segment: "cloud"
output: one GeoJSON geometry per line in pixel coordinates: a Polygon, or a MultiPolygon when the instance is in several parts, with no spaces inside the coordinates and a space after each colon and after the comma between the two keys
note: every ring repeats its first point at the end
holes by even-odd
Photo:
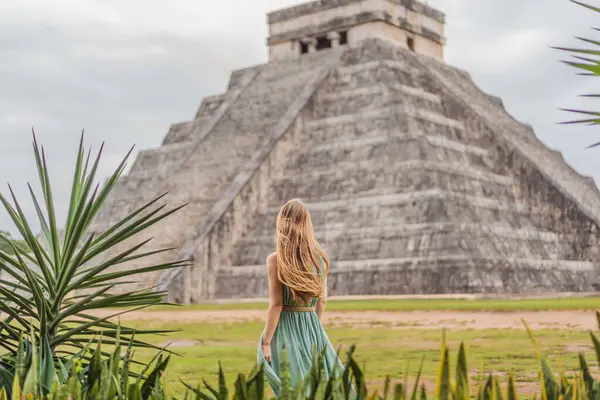
{"type": "MultiPolygon", "coordinates": [[[[218,2],[179,0],[168,2],[142,0],[87,2],[72,0],[21,0],[0,3],[0,182],[11,181],[22,199],[27,197],[25,180],[37,180],[31,149],[30,128],[34,127],[48,154],[59,211],[65,213],[75,153],[81,130],[85,127],[87,143],[96,148],[106,139],[106,161],[100,173],[106,177],[133,143],[140,149],[158,146],[171,123],[191,119],[203,97],[224,91],[231,71],[266,61],[266,12],[297,4],[303,0],[222,0],[218,2]]],[[[533,124],[539,137],[551,146],[563,150],[568,161],[579,170],[600,177],[600,162],[594,151],[582,149],[596,139],[592,129],[558,126],[556,122],[572,117],[556,110],[560,107],[594,107],[575,96],[593,90],[589,80],[583,80],[557,61],[565,56],[548,47],[552,45],[573,45],[575,35],[589,35],[594,15],[564,0],[548,0],[541,8],[538,0],[496,2],[475,0],[430,0],[430,4],[446,11],[448,44],[446,52],[448,62],[469,71],[483,89],[503,98],[508,110],[520,120],[533,124]]],[[[0,229],[10,228],[10,221],[0,213],[0,229]]],[[[31,207],[26,207],[28,217],[36,217],[31,207]]]]}

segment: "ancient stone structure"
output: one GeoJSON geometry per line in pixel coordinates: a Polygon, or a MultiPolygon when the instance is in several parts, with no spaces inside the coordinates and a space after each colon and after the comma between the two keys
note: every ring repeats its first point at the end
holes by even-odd
{"type": "Polygon", "coordinates": [[[477,88],[467,73],[443,63],[443,13],[413,0],[322,0],[270,13],[269,63],[233,72],[226,93],[204,99],[194,120],[173,125],[159,148],[142,151],[101,214],[95,228],[100,231],[148,200],[166,191],[169,205],[190,204],[145,235],[157,237],[151,246],[177,249],[155,256],[154,263],[173,259],[193,258],[192,267],[149,275],[140,285],[169,289],[170,300],[186,303],[209,299],[266,296],[265,257],[274,250],[275,221],[279,206],[292,197],[302,197],[312,211],[317,234],[333,260],[329,282],[330,294],[375,294],[573,291],[599,290],[597,231],[600,225],[600,195],[593,181],[570,168],[559,153],[543,146],[530,127],[517,122],[503,109],[502,102],[477,88]]]}

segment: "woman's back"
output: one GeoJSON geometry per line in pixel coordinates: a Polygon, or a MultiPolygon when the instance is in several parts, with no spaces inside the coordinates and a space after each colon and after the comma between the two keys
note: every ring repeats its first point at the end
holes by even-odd
{"type": "MultiPolygon", "coordinates": [[[[288,286],[284,283],[282,283],[283,290],[282,297],[283,307],[310,307],[315,308],[319,298],[313,297],[308,301],[304,301],[298,300],[294,298],[294,291],[288,286]]],[[[314,274],[317,275],[319,274],[319,269],[313,267],[314,274]]],[[[320,275],[324,280],[323,274],[320,275]]],[[[321,262],[321,271],[322,269],[322,260],[321,262]]]]}
{"type": "Polygon", "coordinates": [[[294,299],[292,290],[287,286],[283,284],[283,307],[310,307],[315,308],[319,298],[312,298],[309,303],[305,303],[294,299]]]}
{"type": "Polygon", "coordinates": [[[281,208],[277,221],[277,250],[267,258],[267,270],[269,285],[269,308],[264,330],[258,348],[258,362],[264,366],[266,379],[277,395],[281,384],[279,376],[283,347],[287,352],[293,384],[304,378],[311,368],[314,352],[325,352],[326,366],[326,375],[332,374],[335,368],[343,368],[320,322],[320,316],[324,310],[326,301],[326,280],[329,268],[328,258],[319,245],[315,237],[309,212],[300,200],[291,200],[281,208]]]}

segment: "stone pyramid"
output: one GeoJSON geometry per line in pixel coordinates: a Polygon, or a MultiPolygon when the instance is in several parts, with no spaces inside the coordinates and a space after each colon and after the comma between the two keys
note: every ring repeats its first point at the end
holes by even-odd
{"type": "Polygon", "coordinates": [[[192,267],[147,276],[139,285],[168,289],[171,301],[187,303],[210,299],[267,297],[265,259],[274,249],[276,215],[281,204],[293,197],[303,198],[312,212],[317,235],[333,260],[329,283],[330,294],[345,295],[440,293],[504,293],[594,291],[600,288],[599,250],[596,235],[600,222],[600,195],[592,179],[579,174],[567,165],[561,155],[540,142],[530,127],[515,120],[503,109],[502,101],[479,90],[467,73],[447,65],[443,60],[445,15],[429,6],[411,0],[322,0],[270,13],[269,62],[233,72],[226,93],[204,99],[194,120],[173,125],[159,148],[142,151],[100,215],[95,229],[101,231],[155,196],[168,191],[168,204],[190,203],[184,209],[143,235],[157,237],[152,246],[176,249],[156,256],[153,262],[193,257],[192,267]]]}

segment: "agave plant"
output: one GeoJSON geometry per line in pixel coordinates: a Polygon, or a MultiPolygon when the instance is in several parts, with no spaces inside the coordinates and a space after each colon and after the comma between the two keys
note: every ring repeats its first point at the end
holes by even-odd
{"type": "MultiPolygon", "coordinates": [[[[579,71],[579,75],[590,76],[600,76],[600,41],[581,37],[576,38],[591,47],[585,48],[578,48],[556,47],[555,48],[569,53],[574,56],[574,60],[562,62],[575,68],[579,71]]],[[[567,124],[586,124],[595,125],[600,124],[600,112],[596,111],[592,111],[569,109],[562,110],[587,116],[582,119],[565,122],[567,124]]],[[[600,8],[579,1],[571,0],[574,3],[593,11],[600,13],[600,8]]],[[[585,94],[581,97],[596,98],[600,97],[600,94],[585,94]]],[[[589,146],[593,147],[600,144],[600,142],[589,146]]],[[[595,30],[600,30],[596,27],[595,30]]]]}
{"type": "MultiPolygon", "coordinates": [[[[321,352],[314,352],[311,367],[304,379],[300,380],[293,385],[292,381],[287,352],[284,347],[282,352],[281,369],[281,387],[278,399],[295,399],[325,400],[336,399],[343,400],[367,398],[367,389],[363,373],[353,356],[356,346],[352,346],[348,352],[344,372],[334,367],[333,373],[327,375],[325,368],[327,353],[326,349],[321,352]]],[[[264,400],[266,395],[265,388],[265,381],[263,367],[256,365],[247,378],[244,374],[239,374],[235,383],[233,398],[241,400],[264,400]]],[[[203,386],[194,387],[182,381],[188,391],[185,396],[202,400],[225,400],[230,398],[222,368],[219,364],[218,383],[218,389],[213,388],[209,383],[203,380],[203,386]]]]}
{"type": "MultiPolygon", "coordinates": [[[[83,133],[79,146],[71,190],[69,207],[64,227],[59,229],[45,153],[38,145],[34,133],[33,146],[43,201],[39,201],[33,188],[29,186],[31,198],[38,216],[41,233],[37,237],[13,191],[9,187],[11,202],[1,194],[0,201],[12,219],[26,246],[0,236],[11,249],[13,255],[0,250],[0,271],[6,278],[0,280],[0,311],[6,319],[0,320],[0,345],[6,352],[0,359],[3,368],[0,372],[0,385],[14,373],[20,340],[30,332],[34,333],[35,340],[42,345],[42,360],[58,365],[61,361],[52,355],[72,356],[79,353],[84,363],[90,363],[91,355],[83,351],[87,343],[97,341],[101,335],[105,344],[116,344],[119,327],[111,318],[128,312],[161,303],[165,294],[147,289],[115,294],[110,290],[123,283],[123,278],[136,279],[140,274],[188,265],[186,261],[177,261],[137,268],[129,265],[134,261],[152,256],[161,251],[142,251],[148,240],[132,245],[116,255],[104,256],[113,248],[181,208],[166,210],[157,204],[163,196],[157,197],[96,236],[90,232],[90,226],[123,172],[131,150],[102,186],[95,183],[103,145],[94,160],[90,158],[91,150],[86,153],[83,146],[83,133]],[[126,308],[102,318],[94,316],[91,311],[104,308],[126,308]]],[[[133,338],[121,340],[134,347],[155,347],[145,342],[133,338]]],[[[120,327],[121,333],[132,336],[135,329],[120,327]]],[[[151,333],[159,334],[166,331],[135,331],[138,336],[151,333]]]]}
{"type": "Polygon", "coordinates": [[[20,343],[30,343],[31,347],[22,346],[16,356],[25,362],[20,364],[11,386],[0,387],[0,400],[29,398],[38,399],[59,399],[130,400],[161,400],[166,398],[162,385],[161,377],[168,364],[170,355],[159,351],[140,373],[134,361],[133,341],[129,340],[124,352],[120,344],[121,336],[117,333],[116,344],[111,353],[105,356],[100,342],[94,348],[90,348],[91,359],[88,367],[84,368],[79,356],[72,357],[58,369],[58,379],[51,379],[54,366],[39,355],[44,352],[42,344],[37,351],[34,334],[20,343]]]}

